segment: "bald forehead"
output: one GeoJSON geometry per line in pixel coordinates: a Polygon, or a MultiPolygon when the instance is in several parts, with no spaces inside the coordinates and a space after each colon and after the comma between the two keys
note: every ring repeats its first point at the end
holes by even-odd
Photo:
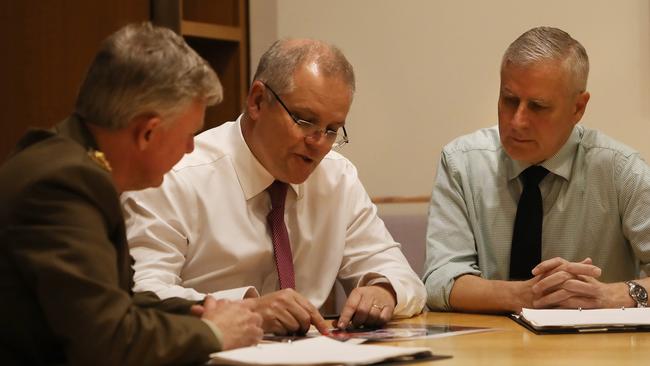
{"type": "Polygon", "coordinates": [[[292,85],[295,86],[295,81],[299,79],[303,81],[303,85],[311,86],[334,82],[339,82],[345,85],[350,93],[353,94],[353,88],[349,85],[348,81],[342,73],[332,73],[324,69],[323,65],[315,60],[306,60],[296,67],[291,77],[292,85]]]}
{"type": "Polygon", "coordinates": [[[297,68],[305,66],[310,67],[323,68],[328,69],[327,65],[333,62],[337,56],[331,46],[322,41],[310,39],[292,39],[283,41],[280,45],[280,47],[284,52],[291,53],[296,52],[297,57],[299,54],[297,68]]]}
{"type": "Polygon", "coordinates": [[[299,38],[297,39],[288,39],[280,41],[280,43],[281,47],[286,48],[295,48],[299,47],[324,45],[324,42],[318,40],[310,39],[303,39],[299,38]]]}
{"type": "Polygon", "coordinates": [[[297,70],[307,67],[317,74],[343,80],[353,93],[355,89],[355,78],[352,66],[340,50],[335,46],[323,41],[318,40],[302,39],[286,39],[276,41],[261,58],[254,79],[262,81],[270,85],[280,94],[288,92],[294,89],[293,79],[297,70]]]}

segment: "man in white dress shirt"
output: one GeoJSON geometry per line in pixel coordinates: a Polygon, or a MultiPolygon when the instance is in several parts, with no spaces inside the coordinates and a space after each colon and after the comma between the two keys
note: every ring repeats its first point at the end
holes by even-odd
{"type": "Polygon", "coordinates": [[[196,150],[181,161],[166,177],[162,187],[123,196],[130,246],[135,262],[135,291],[154,291],[162,298],[177,296],[199,300],[209,293],[217,298],[243,299],[262,315],[264,331],[280,334],[305,332],[312,323],[322,332],[327,332],[327,325],[317,310],[325,301],[336,280],[340,280],[349,296],[338,320],[333,324],[338,327],[383,325],[395,316],[406,317],[419,313],[425,304],[425,289],[378,216],[350,161],[332,150],[348,142],[345,124],[355,89],[354,73],[347,59],[336,47],[315,40],[286,40],[276,42],[261,58],[243,113],[238,119],[200,134],[196,139],[196,150]],[[281,289],[279,275],[284,266],[276,264],[276,253],[267,218],[272,205],[267,189],[276,181],[288,187],[283,215],[290,246],[289,260],[291,284],[281,289]]]}

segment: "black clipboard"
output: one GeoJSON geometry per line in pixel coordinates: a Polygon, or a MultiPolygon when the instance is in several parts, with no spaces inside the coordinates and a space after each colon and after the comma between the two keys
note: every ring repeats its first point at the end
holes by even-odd
{"type": "Polygon", "coordinates": [[[650,332],[650,325],[605,325],[599,324],[579,326],[538,326],[530,323],[522,316],[518,314],[508,314],[509,318],[534,333],[538,335],[565,334],[598,333],[636,332],[650,332]]]}

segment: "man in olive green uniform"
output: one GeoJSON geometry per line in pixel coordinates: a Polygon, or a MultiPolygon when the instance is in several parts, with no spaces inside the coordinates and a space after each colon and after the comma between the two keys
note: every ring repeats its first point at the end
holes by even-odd
{"type": "Polygon", "coordinates": [[[20,141],[13,155],[0,169],[0,364],[108,364],[112,365],[183,364],[206,362],[211,352],[253,344],[261,338],[261,318],[243,304],[207,298],[201,305],[181,299],[160,300],[151,293],[132,294],[132,272],[119,196],[122,192],[156,186],[162,182],[163,176],[183,155],[193,149],[193,135],[202,127],[205,107],[221,100],[221,87],[214,71],[172,31],[143,24],[124,27],[107,39],[92,64],[80,91],[74,114],[51,130],[31,131],[20,141]]]}

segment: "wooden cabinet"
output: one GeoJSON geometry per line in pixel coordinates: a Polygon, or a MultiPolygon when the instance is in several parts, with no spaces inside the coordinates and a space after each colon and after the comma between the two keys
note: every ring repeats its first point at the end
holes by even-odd
{"type": "Polygon", "coordinates": [[[103,39],[121,27],[129,23],[146,21],[150,19],[150,0],[122,0],[100,1],[76,0],[0,0],[0,42],[3,46],[4,51],[0,61],[0,144],[0,164],[4,161],[20,137],[31,127],[47,128],[63,120],[72,113],[78,90],[88,68],[103,39]]]}
{"type": "Polygon", "coordinates": [[[156,23],[172,28],[184,36],[189,44],[208,60],[219,75],[224,87],[224,101],[218,106],[209,109],[206,116],[206,128],[234,119],[242,111],[249,84],[248,27],[248,2],[244,0],[122,0],[100,1],[76,0],[8,0],[0,3],[0,41],[9,51],[0,60],[0,130],[0,163],[4,160],[19,138],[30,127],[48,127],[62,120],[72,112],[77,91],[88,67],[102,39],[128,23],[145,21],[151,19],[156,23]]]}
{"type": "Polygon", "coordinates": [[[249,85],[248,17],[248,2],[244,0],[152,0],[152,20],[155,24],[168,27],[183,35],[189,45],[208,61],[217,73],[223,85],[224,91],[224,99],[222,103],[209,109],[206,113],[206,129],[219,125],[227,121],[233,120],[242,112],[249,85]]]}

